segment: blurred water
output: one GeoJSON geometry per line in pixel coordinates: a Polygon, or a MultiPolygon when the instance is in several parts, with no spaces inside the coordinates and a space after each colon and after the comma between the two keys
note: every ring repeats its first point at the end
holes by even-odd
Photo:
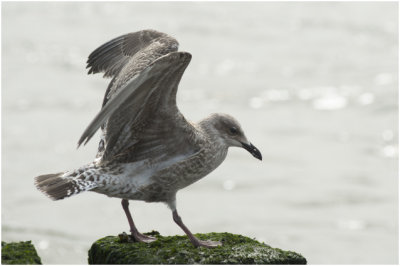
{"type": "MultiPolygon", "coordinates": [[[[105,41],[122,34],[147,28],[153,28],[170,34],[180,41],[180,48],[194,55],[181,83],[178,99],[179,108],[190,120],[197,120],[212,112],[227,112],[238,118],[249,138],[263,153],[264,160],[260,163],[243,150],[232,149],[225,163],[206,178],[178,193],[178,208],[184,221],[193,232],[226,231],[248,235],[274,246],[301,252],[311,264],[393,264],[398,262],[398,23],[398,4],[394,2],[347,3],[343,2],[272,2],[234,3],[191,2],[55,3],[3,2],[2,10],[2,241],[33,240],[45,264],[86,264],[88,248],[97,238],[129,230],[118,199],[111,199],[95,193],[87,193],[59,202],[51,202],[33,187],[33,176],[70,169],[93,160],[97,145],[96,136],[86,147],[76,150],[76,143],[83,130],[99,110],[107,82],[99,76],[86,76],[85,64],[87,55],[105,41]]],[[[144,232],[155,229],[166,235],[184,233],[174,224],[169,210],[164,205],[132,202],[131,209],[139,229],[144,232]]]]}

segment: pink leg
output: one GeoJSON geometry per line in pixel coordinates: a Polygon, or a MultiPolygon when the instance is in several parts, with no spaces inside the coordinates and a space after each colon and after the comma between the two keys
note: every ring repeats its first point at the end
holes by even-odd
{"type": "Polygon", "coordinates": [[[121,202],[123,208],[127,217],[129,224],[132,238],[136,241],[139,242],[144,242],[148,243],[152,242],[156,240],[156,238],[144,235],[139,232],[135,226],[131,214],[129,210],[129,201],[125,199],[124,198],[121,202]]]}
{"type": "Polygon", "coordinates": [[[182,229],[187,235],[194,246],[197,247],[201,246],[211,248],[219,246],[223,245],[222,244],[222,243],[218,241],[205,241],[197,239],[189,230],[183,223],[181,218],[178,214],[176,210],[174,210],[173,213],[173,219],[182,229]]]}

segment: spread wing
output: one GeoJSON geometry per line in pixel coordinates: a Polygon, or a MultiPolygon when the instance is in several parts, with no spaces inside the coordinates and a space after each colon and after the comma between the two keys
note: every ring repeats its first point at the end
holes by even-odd
{"type": "Polygon", "coordinates": [[[151,62],[161,56],[178,50],[179,43],[172,37],[164,33],[153,30],[143,30],[137,32],[126,34],[113,39],[100,46],[89,55],[86,68],[89,68],[88,74],[104,73],[104,77],[111,77],[112,79],[106,91],[103,102],[103,107],[106,103],[120,86],[115,86],[116,80],[121,80],[120,73],[123,68],[130,63],[131,67],[134,66],[135,69],[130,69],[128,73],[123,74],[128,74],[127,79],[129,79],[137,72],[142,70],[151,62]],[[132,65],[132,58],[140,53],[145,51],[147,60],[143,61],[137,60],[136,58],[132,65]],[[148,49],[150,45],[153,49],[148,49]]]}
{"type": "MultiPolygon", "coordinates": [[[[148,158],[159,158],[164,156],[179,155],[190,156],[199,150],[192,140],[192,127],[184,118],[176,106],[176,94],[179,82],[185,70],[191,59],[191,54],[184,52],[172,52],[158,58],[140,70],[134,65],[135,74],[127,81],[116,80],[114,84],[123,84],[106,103],[84,132],[77,145],[87,143],[100,126],[104,124],[105,140],[105,150],[102,157],[103,161],[116,160],[123,162],[129,162],[141,160],[148,158]]],[[[137,59],[146,61],[146,53],[142,53],[137,59]]]]}
{"type": "Polygon", "coordinates": [[[104,72],[104,77],[113,77],[117,75],[122,68],[128,62],[131,57],[152,43],[157,39],[168,39],[171,43],[170,47],[165,47],[167,51],[163,54],[173,51],[177,51],[178,47],[178,42],[173,38],[164,33],[153,30],[143,30],[137,32],[126,34],[113,39],[99,47],[90,54],[87,61],[87,68],[89,68],[88,74],[104,72]]]}

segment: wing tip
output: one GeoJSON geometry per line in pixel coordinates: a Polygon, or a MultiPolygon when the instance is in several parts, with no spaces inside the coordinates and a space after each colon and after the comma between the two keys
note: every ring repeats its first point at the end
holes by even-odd
{"type": "Polygon", "coordinates": [[[82,144],[83,142],[83,145],[87,145],[86,144],[89,140],[91,138],[87,138],[89,137],[85,134],[83,134],[78,141],[77,146],[77,150],[82,144]]]}
{"type": "MultiPolygon", "coordinates": [[[[161,38],[168,40],[169,44],[177,50],[178,50],[179,44],[177,40],[171,36],[165,33],[152,29],[146,29],[135,32],[133,32],[122,35],[110,40],[111,41],[106,42],[97,48],[89,54],[86,64],[86,69],[90,68],[87,74],[96,74],[101,72],[105,72],[104,77],[106,78],[115,76],[119,71],[121,67],[119,64],[117,69],[109,69],[115,66],[115,64],[110,66],[102,62],[102,58],[107,55],[114,52],[119,49],[123,49],[119,46],[125,45],[126,38],[131,38],[132,36],[134,40],[138,39],[144,42],[144,47],[141,47],[142,50],[145,46],[147,46],[155,40],[161,38]]],[[[124,54],[127,55],[132,55],[128,54],[124,54]]]]}

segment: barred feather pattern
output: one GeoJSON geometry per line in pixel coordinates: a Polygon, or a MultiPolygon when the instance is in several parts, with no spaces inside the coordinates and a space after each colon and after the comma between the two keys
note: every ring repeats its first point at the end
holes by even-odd
{"type": "Polygon", "coordinates": [[[63,172],[60,173],[43,175],[36,177],[34,183],[38,190],[42,192],[47,196],[53,200],[58,200],[78,194],[85,191],[91,190],[99,186],[98,182],[96,182],[95,176],[99,175],[97,168],[93,165],[86,166],[73,171],[63,172]]]}

